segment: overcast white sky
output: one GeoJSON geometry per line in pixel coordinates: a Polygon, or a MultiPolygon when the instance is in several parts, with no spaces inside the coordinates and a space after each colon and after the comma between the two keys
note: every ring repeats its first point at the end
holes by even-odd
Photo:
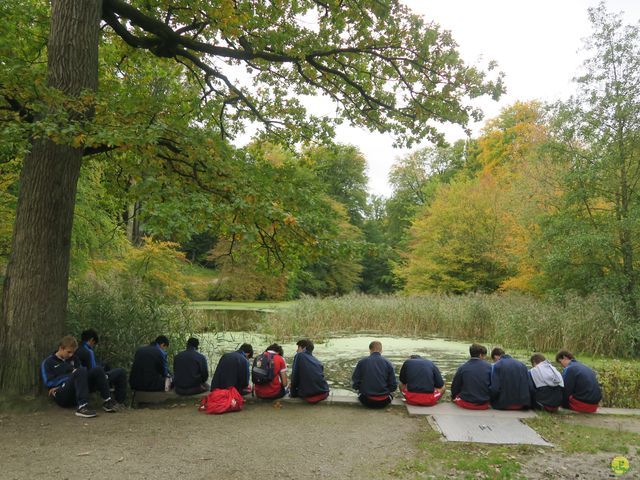
{"type": "MultiPolygon", "coordinates": [[[[496,60],[504,73],[507,92],[499,102],[483,102],[485,119],[495,117],[501,109],[517,100],[537,99],[551,101],[569,96],[574,88],[571,81],[581,64],[580,52],[583,40],[591,31],[586,8],[598,5],[598,0],[402,0],[415,12],[451,31],[459,46],[466,63],[474,65],[496,60]]],[[[357,145],[368,160],[369,193],[388,196],[391,192],[387,180],[388,172],[395,158],[409,152],[392,148],[392,137],[343,126],[339,128],[337,141],[357,145]]],[[[624,11],[627,24],[637,23],[640,18],[640,0],[606,0],[608,10],[614,12],[624,11]]],[[[447,136],[450,141],[463,137],[463,132],[450,129],[447,136]]],[[[473,128],[477,132],[481,124],[473,128]]]]}

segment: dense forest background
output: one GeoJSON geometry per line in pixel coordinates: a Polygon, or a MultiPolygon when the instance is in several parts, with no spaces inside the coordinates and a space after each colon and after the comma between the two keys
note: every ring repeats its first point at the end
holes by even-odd
{"type": "MultiPolygon", "coordinates": [[[[105,88],[114,88],[121,99],[120,123],[133,129],[121,148],[84,160],[79,181],[72,241],[72,278],[75,282],[107,270],[129,270],[164,277],[158,280],[173,296],[201,300],[236,299],[293,299],[302,295],[331,296],[357,291],[372,294],[441,292],[451,294],[516,290],[536,295],[608,292],[622,297],[636,315],[639,212],[640,144],[637,28],[626,27],[603,7],[590,12],[595,31],[587,43],[591,56],[576,79],[576,94],[569,100],[552,105],[518,101],[487,122],[479,136],[416,150],[394,160],[390,177],[393,193],[388,199],[367,194],[366,158],[353,146],[332,143],[330,139],[289,141],[257,138],[245,147],[237,147],[188,124],[191,144],[215,157],[217,170],[200,179],[198,168],[137,144],[138,111],[158,111],[177,132],[192,105],[184,102],[190,85],[180,81],[180,73],[153,59],[131,61],[129,51],[115,71],[106,72],[105,88]],[[141,99],[128,94],[138,87],[149,92],[141,99]]],[[[22,158],[30,131],[11,121],[16,112],[4,113],[0,170],[0,268],[7,266],[22,158]]],[[[37,55],[36,44],[23,39],[25,52],[37,55]]],[[[33,13],[30,28],[46,28],[33,13]]]]}

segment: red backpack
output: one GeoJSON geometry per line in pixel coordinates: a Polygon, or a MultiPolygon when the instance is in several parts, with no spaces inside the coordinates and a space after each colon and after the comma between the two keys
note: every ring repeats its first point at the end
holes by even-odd
{"type": "Polygon", "coordinates": [[[227,389],[215,389],[202,399],[199,410],[208,414],[221,414],[229,412],[239,411],[243,408],[244,400],[235,387],[232,386],[227,389]]]}

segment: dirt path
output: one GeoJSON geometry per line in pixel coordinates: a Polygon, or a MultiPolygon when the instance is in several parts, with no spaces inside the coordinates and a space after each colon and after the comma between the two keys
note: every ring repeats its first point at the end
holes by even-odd
{"type": "Polygon", "coordinates": [[[0,428],[1,461],[0,478],[5,479],[160,479],[305,478],[349,478],[354,479],[389,478],[389,471],[401,460],[415,455],[416,438],[420,429],[428,428],[426,420],[408,417],[404,409],[394,408],[387,411],[370,411],[357,406],[316,406],[285,404],[279,409],[265,403],[248,406],[243,412],[218,416],[210,416],[197,412],[193,405],[162,408],[130,410],[116,414],[102,414],[93,419],[82,419],[74,416],[73,411],[54,408],[34,414],[10,414],[1,417],[0,428]]]}

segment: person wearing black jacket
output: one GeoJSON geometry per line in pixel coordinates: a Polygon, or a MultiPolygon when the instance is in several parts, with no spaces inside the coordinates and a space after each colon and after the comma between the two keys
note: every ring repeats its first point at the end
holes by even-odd
{"type": "Polygon", "coordinates": [[[454,376],[451,387],[451,395],[454,403],[463,408],[480,410],[489,409],[491,366],[485,359],[487,352],[486,347],[478,344],[472,344],[469,349],[471,358],[464,364],[459,367],[454,376]]]}
{"type": "Polygon", "coordinates": [[[322,363],[312,355],[314,349],[314,345],[312,341],[308,339],[302,339],[297,342],[297,352],[293,359],[290,386],[290,397],[299,397],[310,403],[317,403],[327,398],[329,394],[329,386],[324,376],[322,363]]]}
{"type": "Polygon", "coordinates": [[[127,376],[126,371],[122,368],[117,368],[111,369],[106,365],[101,365],[96,359],[94,350],[99,341],[98,333],[93,329],[89,329],[81,332],[81,343],[75,354],[82,366],[88,369],[99,368],[103,369],[107,377],[109,384],[114,390],[114,396],[119,408],[123,408],[126,400],[127,388],[127,376]]]}
{"type": "Polygon", "coordinates": [[[211,383],[211,392],[215,389],[226,389],[233,386],[240,394],[245,395],[251,393],[250,382],[250,365],[248,359],[253,358],[253,346],[244,342],[237,351],[225,353],[220,359],[216,367],[211,383]]]}
{"type": "Polygon", "coordinates": [[[602,398],[601,390],[595,372],[587,366],[576,360],[571,352],[562,349],[556,356],[556,361],[560,363],[564,369],[562,374],[564,382],[563,407],[577,411],[587,413],[592,413],[596,411],[599,403],[602,398]]]}
{"type": "Polygon", "coordinates": [[[64,407],[77,406],[75,415],[86,418],[96,417],[96,412],[89,407],[89,396],[90,392],[98,390],[103,400],[103,409],[107,412],[117,412],[117,406],[111,397],[107,379],[102,369],[88,369],[80,365],[79,360],[74,356],[78,345],[76,339],[71,336],[66,336],[61,339],[55,352],[43,360],[41,367],[41,373],[44,385],[48,388],[48,393],[58,405],[64,407]]]}
{"type": "Polygon", "coordinates": [[[402,365],[399,376],[400,384],[400,389],[404,396],[407,403],[413,405],[430,406],[435,405],[445,391],[445,385],[440,370],[433,362],[418,355],[412,355],[402,365]]]}
{"type": "Polygon", "coordinates": [[[205,392],[209,390],[209,385],[206,383],[209,375],[207,360],[202,354],[197,351],[199,346],[199,340],[195,338],[189,338],[187,342],[187,346],[185,350],[177,354],[174,359],[174,388],[176,393],[180,395],[194,395],[205,392]]]}
{"type": "Polygon", "coordinates": [[[358,399],[365,406],[372,408],[383,408],[391,403],[393,397],[392,393],[397,389],[397,382],[393,365],[385,358],[381,355],[382,349],[382,344],[378,341],[372,341],[369,346],[370,356],[360,359],[352,375],[352,385],[354,389],[359,392],[358,399]]]}
{"type": "Polygon", "coordinates": [[[171,380],[168,366],[167,351],[170,342],[166,336],[160,335],[149,345],[138,348],[135,354],[129,381],[132,390],[145,391],[151,392],[158,391],[165,391],[171,380]]]}
{"type": "Polygon", "coordinates": [[[491,402],[492,408],[502,410],[519,410],[529,408],[531,402],[530,391],[530,380],[529,373],[526,366],[521,362],[508,355],[500,348],[494,348],[490,354],[494,363],[492,367],[490,380],[491,402]]]}

